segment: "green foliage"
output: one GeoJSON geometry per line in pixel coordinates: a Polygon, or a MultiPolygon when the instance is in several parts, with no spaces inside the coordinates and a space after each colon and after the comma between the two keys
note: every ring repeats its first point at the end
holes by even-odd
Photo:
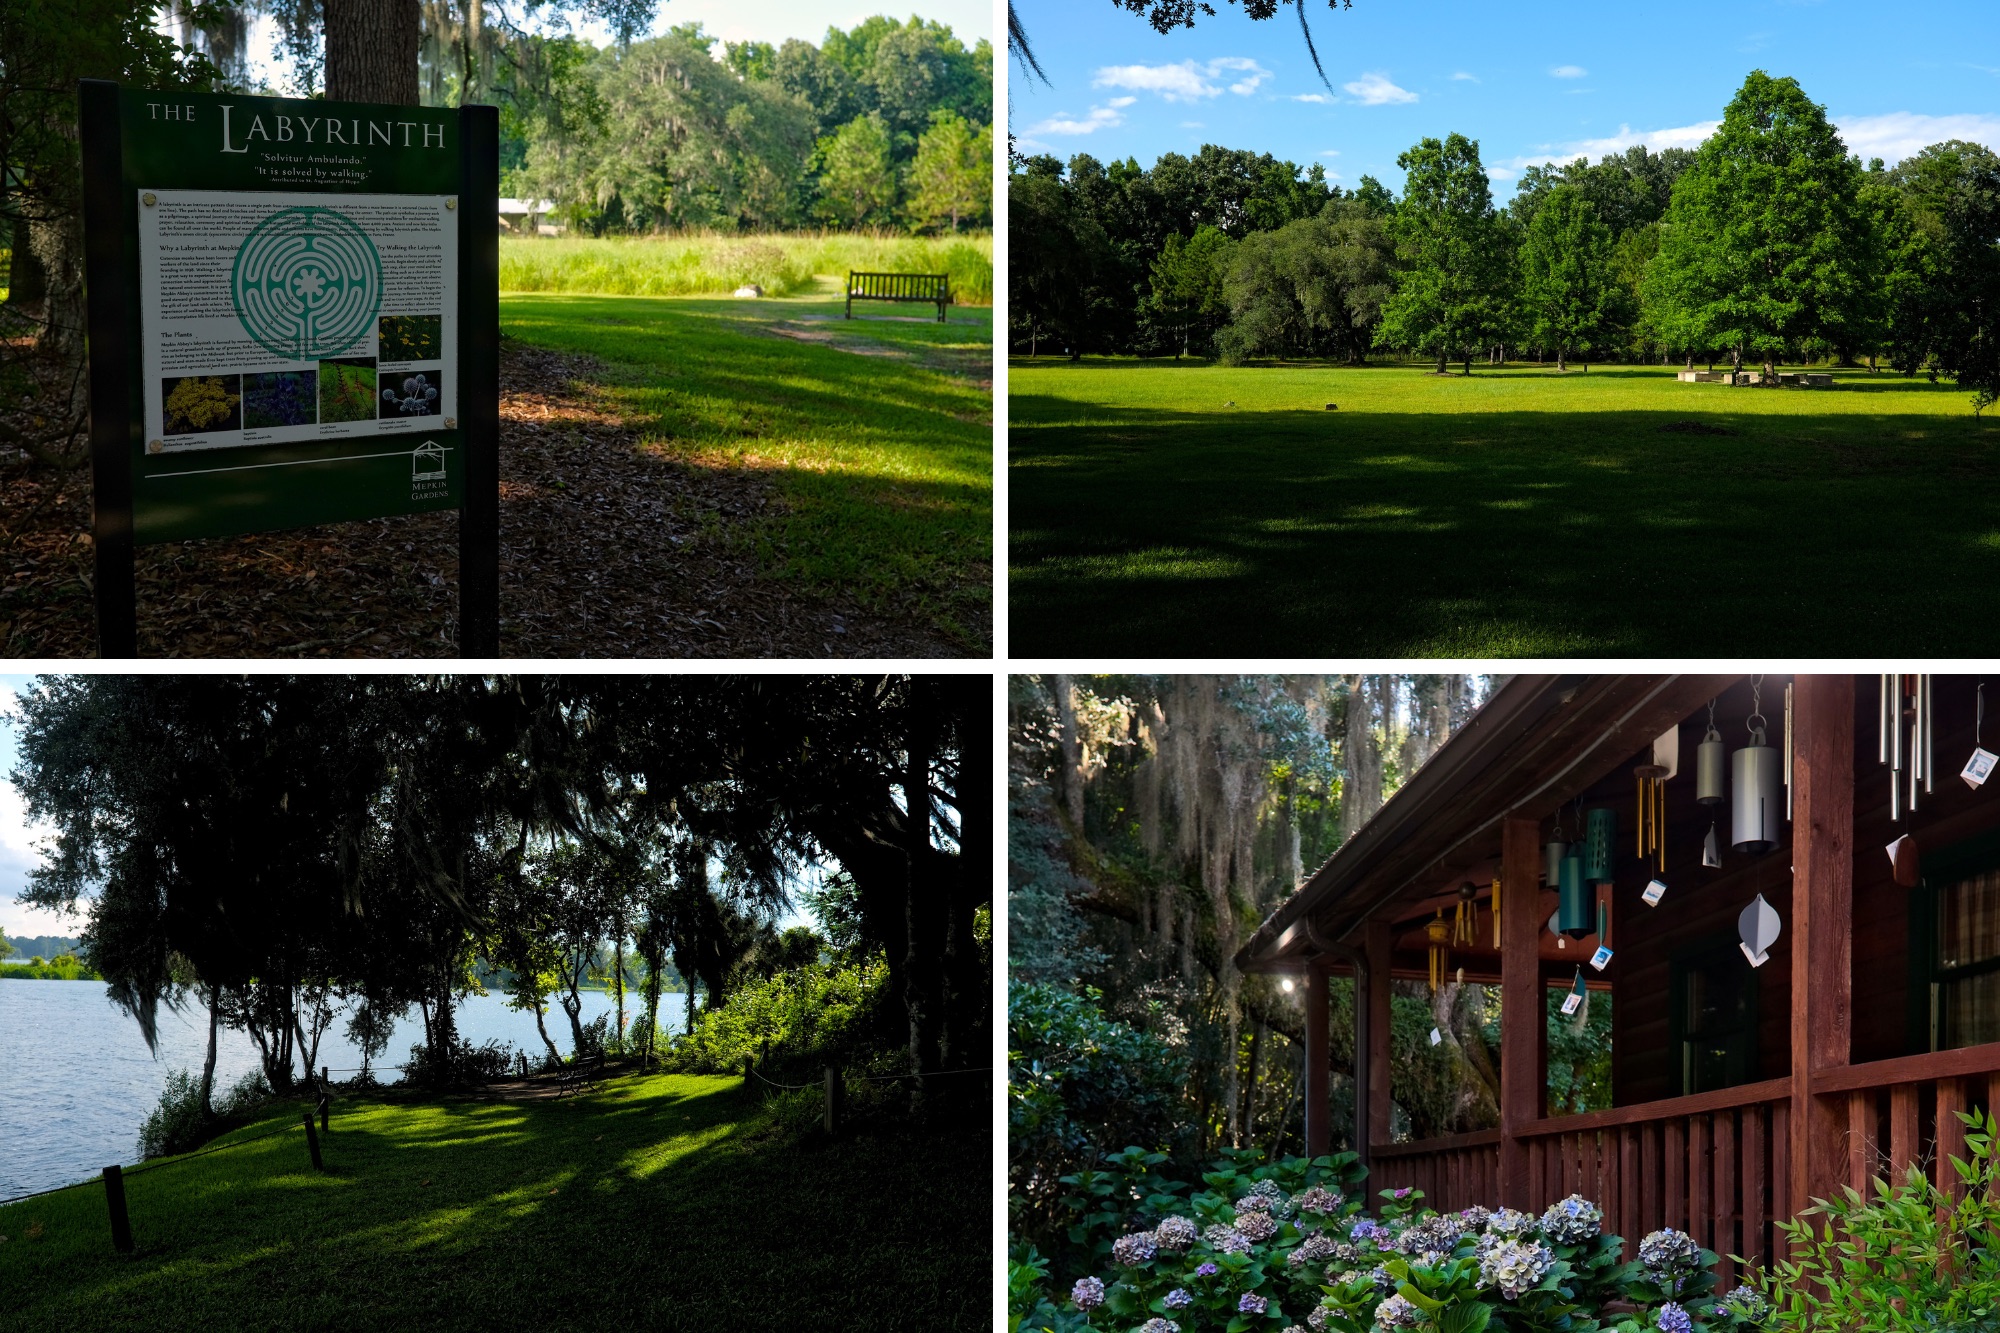
{"type": "Polygon", "coordinates": [[[1442,142],[1429,137],[1397,158],[1406,173],[1406,190],[1389,226],[1403,269],[1395,294],[1384,304],[1375,342],[1377,346],[1411,349],[1435,358],[1440,372],[1455,353],[1470,356],[1471,349],[1503,328],[1506,276],[1503,245],[1477,143],[1454,133],[1442,142]]]}
{"type": "Polygon", "coordinates": [[[1763,1274],[1759,1286],[1776,1311],[1776,1326],[1783,1329],[1960,1330],[1964,1333],[1991,1333],[2000,1326],[2000,1170],[1994,1151],[1995,1114],[1990,1110],[1960,1115],[1967,1127],[1965,1157],[1949,1160],[1955,1186],[1944,1192],[1914,1163],[1900,1183],[1876,1179],[1872,1200],[1849,1187],[1833,1200],[1817,1200],[1791,1221],[1776,1224],[1788,1241],[1789,1255],[1763,1274]]]}
{"type": "Polygon", "coordinates": [[[25,962],[0,963],[0,979],[92,980],[99,981],[104,980],[100,973],[73,955],[65,953],[46,961],[37,956],[25,962]]]}
{"type": "Polygon", "coordinates": [[[1295,220],[1274,231],[1255,232],[1237,243],[1227,268],[1226,295],[1231,321],[1215,338],[1227,363],[1254,356],[1322,356],[1354,362],[1364,358],[1391,287],[1392,248],[1384,221],[1357,200],[1333,200],[1317,216],[1295,220]]]}
{"type": "Polygon", "coordinates": [[[1532,320],[1529,337],[1556,350],[1559,370],[1571,350],[1587,350],[1612,313],[1618,289],[1610,282],[1611,234],[1580,189],[1564,183],[1551,190],[1529,224],[1519,255],[1521,274],[1521,298],[1532,320]]]}
{"type": "Polygon", "coordinates": [[[1839,349],[1858,346],[1866,330],[1869,275],[1875,270],[1874,241],[1859,201],[1861,174],[1820,106],[1810,101],[1796,81],[1753,71],[1728,105],[1719,130],[1699,147],[1694,163],[1678,178],[1663,228],[1654,295],[1674,307],[1669,326],[1696,343],[1772,360],[1801,339],[1816,339],[1839,349]]]}
{"type": "Polygon", "coordinates": [[[1587,1012],[1575,1016],[1563,1015],[1560,1006],[1568,990],[1552,987],[1545,992],[1547,1036],[1548,1111],[1550,1115],[1573,1114],[1608,1108],[1612,1105],[1612,1020],[1614,997],[1610,991],[1589,993],[1587,1012]]]}
{"type": "Polygon", "coordinates": [[[1151,303],[1148,313],[1167,338],[1177,357],[1191,353],[1207,355],[1212,350],[1215,333],[1228,321],[1230,310],[1223,282],[1230,269],[1236,243],[1214,225],[1203,224],[1186,240],[1177,232],[1169,234],[1152,267],[1151,303]]]}
{"type": "Polygon", "coordinates": [[[703,1011],[689,1034],[675,1038],[665,1057],[666,1068],[688,1072],[740,1074],[745,1058],[767,1065],[776,1081],[795,1081],[790,1074],[815,1075],[823,1064],[853,1068],[869,1064],[878,1052],[875,1037],[888,974],[885,962],[878,957],[865,963],[830,965],[815,963],[743,985],[720,1007],[703,1011]]]}
{"type": "Polygon", "coordinates": [[[919,229],[940,229],[947,221],[953,234],[964,224],[990,217],[992,202],[992,128],[990,123],[975,126],[952,111],[933,112],[931,124],[919,141],[917,152],[904,177],[909,192],[903,214],[919,229]]]}
{"type": "Polygon", "coordinates": [[[377,415],[376,397],[377,373],[374,364],[354,364],[338,361],[320,361],[318,368],[319,418],[322,423],[373,420],[377,415]]]}
{"type": "Polygon", "coordinates": [[[891,159],[891,140],[887,122],[876,112],[857,117],[817,142],[814,155],[819,171],[819,198],[815,206],[816,215],[833,224],[853,228],[884,222],[895,198],[896,186],[891,159]]]}
{"type": "Polygon", "coordinates": [[[991,236],[969,235],[946,241],[881,234],[804,233],[762,235],[751,239],[718,232],[655,238],[503,238],[500,245],[502,290],[513,292],[561,292],[612,295],[673,296],[729,293],[740,286],[755,284],[771,297],[810,294],[820,285],[844,281],[849,270],[945,272],[949,277],[956,305],[990,305],[993,285],[991,236]]]}
{"type": "Polygon", "coordinates": [[[199,1077],[184,1069],[169,1070],[158,1105],[143,1120],[138,1139],[139,1156],[144,1159],[181,1154],[195,1149],[259,1110],[272,1095],[260,1071],[248,1071],[235,1085],[212,1096],[214,1117],[205,1116],[201,1104],[199,1077]]]}
{"type": "Polygon", "coordinates": [[[194,376],[178,379],[164,400],[164,426],[167,434],[189,434],[224,427],[237,412],[241,394],[229,391],[235,380],[212,376],[194,376]]]}

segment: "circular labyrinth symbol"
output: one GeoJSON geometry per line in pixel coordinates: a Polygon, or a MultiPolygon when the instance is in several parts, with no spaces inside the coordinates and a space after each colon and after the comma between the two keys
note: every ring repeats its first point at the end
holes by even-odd
{"type": "Polygon", "coordinates": [[[237,314],[249,337],[277,356],[296,361],[337,355],[353,347],[371,329],[382,300],[382,272],[379,256],[371,240],[353,220],[330,208],[296,207],[273,213],[252,230],[238,251],[232,275],[232,293],[237,314]]]}

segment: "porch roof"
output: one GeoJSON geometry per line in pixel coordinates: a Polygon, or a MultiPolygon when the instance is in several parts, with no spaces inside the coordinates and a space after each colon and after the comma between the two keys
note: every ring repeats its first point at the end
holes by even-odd
{"type": "Polygon", "coordinates": [[[1737,681],[1740,675],[1514,675],[1350,838],[1259,926],[1234,959],[1244,973],[1297,971],[1333,947],[1354,948],[1356,929],[1367,920],[1404,916],[1425,899],[1446,891],[1476,870],[1485,879],[1498,853],[1500,826],[1504,818],[1546,818],[1667,729],[1737,681]]]}

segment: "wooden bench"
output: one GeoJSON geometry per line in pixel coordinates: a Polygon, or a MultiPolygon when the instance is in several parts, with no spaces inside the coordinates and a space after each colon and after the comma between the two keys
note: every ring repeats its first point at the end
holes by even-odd
{"type": "Polygon", "coordinates": [[[846,318],[853,319],[852,307],[855,300],[870,300],[894,302],[917,302],[936,305],[938,322],[945,322],[947,308],[950,303],[949,279],[947,274],[890,273],[868,273],[849,271],[846,293],[846,318]]]}
{"type": "Polygon", "coordinates": [[[596,1081],[595,1076],[601,1073],[604,1058],[601,1052],[587,1061],[575,1060],[557,1070],[557,1097],[572,1093],[580,1093],[596,1081]]]}

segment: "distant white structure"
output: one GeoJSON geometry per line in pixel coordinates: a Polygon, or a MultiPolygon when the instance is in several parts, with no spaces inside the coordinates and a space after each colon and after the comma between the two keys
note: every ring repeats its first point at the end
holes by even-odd
{"type": "Polygon", "coordinates": [[[499,222],[502,229],[519,234],[560,235],[565,229],[562,225],[549,223],[541,219],[555,208],[553,201],[503,198],[499,200],[499,222]]]}

